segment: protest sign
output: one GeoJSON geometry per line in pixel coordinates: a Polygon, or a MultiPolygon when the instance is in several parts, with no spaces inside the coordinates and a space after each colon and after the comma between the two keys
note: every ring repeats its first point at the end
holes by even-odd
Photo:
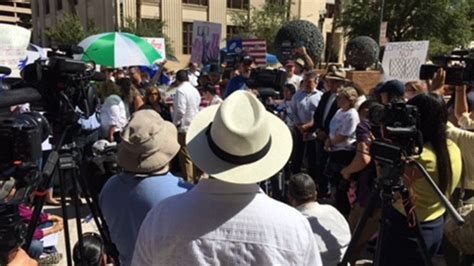
{"type": "Polygon", "coordinates": [[[31,32],[24,28],[17,26],[6,24],[0,24],[0,66],[9,67],[12,71],[9,77],[20,77],[20,69],[21,61],[26,59],[27,47],[30,40],[31,32]]]}
{"type": "Polygon", "coordinates": [[[205,65],[213,63],[218,63],[219,59],[220,50],[221,24],[217,23],[213,23],[200,21],[194,21],[193,24],[192,49],[191,61],[194,63],[205,65]]]}
{"type": "Polygon", "coordinates": [[[149,37],[145,38],[142,39],[144,39],[154,47],[157,52],[161,55],[161,59],[157,60],[156,62],[158,63],[163,62],[166,58],[166,50],[165,39],[163,38],[154,38],[149,37]]]}
{"type": "Polygon", "coordinates": [[[398,42],[388,43],[385,49],[382,64],[383,70],[387,80],[392,79],[397,79],[404,82],[418,80],[419,78],[419,73],[421,65],[425,63],[428,51],[429,41],[414,41],[412,42],[398,42]]]}

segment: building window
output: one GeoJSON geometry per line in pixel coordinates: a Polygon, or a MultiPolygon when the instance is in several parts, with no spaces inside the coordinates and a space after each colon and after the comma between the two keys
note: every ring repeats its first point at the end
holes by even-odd
{"type": "Polygon", "coordinates": [[[326,18],[333,18],[334,16],[335,8],[335,4],[326,4],[326,18]]]}
{"type": "Polygon", "coordinates": [[[45,13],[48,14],[50,13],[50,4],[49,0],[45,0],[45,13]]]}
{"type": "Polygon", "coordinates": [[[229,40],[236,35],[243,31],[243,28],[238,26],[227,26],[226,29],[226,40],[229,40]]]}
{"type": "Polygon", "coordinates": [[[208,0],[182,0],[182,3],[187,4],[200,5],[204,6],[208,6],[208,0]]]}
{"type": "Polygon", "coordinates": [[[227,8],[236,9],[248,9],[249,7],[249,0],[227,0],[227,8]]]}
{"type": "Polygon", "coordinates": [[[19,8],[30,8],[30,4],[28,3],[16,3],[16,7],[19,8]]]}
{"type": "Polygon", "coordinates": [[[58,10],[62,10],[63,6],[62,4],[62,0],[56,0],[56,9],[58,10]]]}
{"type": "Polygon", "coordinates": [[[187,22],[183,22],[183,54],[191,54],[192,44],[192,39],[193,23],[187,22]]]}
{"type": "Polygon", "coordinates": [[[0,16],[4,16],[13,17],[16,15],[12,12],[6,11],[0,11],[0,16]]]}

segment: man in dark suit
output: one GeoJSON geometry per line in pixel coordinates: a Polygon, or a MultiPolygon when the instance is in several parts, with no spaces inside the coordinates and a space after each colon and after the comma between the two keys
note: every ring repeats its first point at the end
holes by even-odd
{"type": "Polygon", "coordinates": [[[337,111],[338,109],[336,99],[337,91],[345,85],[347,81],[345,71],[339,69],[335,66],[330,66],[327,73],[324,77],[324,81],[326,85],[326,92],[322,95],[321,100],[314,114],[312,123],[304,126],[315,131],[317,135],[316,148],[316,181],[319,187],[319,197],[324,197],[328,196],[329,191],[329,181],[323,173],[328,158],[328,154],[324,149],[324,145],[329,133],[329,125],[331,120],[337,111]]]}

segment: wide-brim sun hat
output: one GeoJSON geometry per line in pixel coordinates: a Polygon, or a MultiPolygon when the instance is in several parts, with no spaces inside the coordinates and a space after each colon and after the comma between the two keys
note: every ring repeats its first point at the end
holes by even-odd
{"type": "Polygon", "coordinates": [[[347,81],[347,76],[345,71],[341,69],[337,68],[338,69],[333,69],[328,71],[324,76],[324,79],[327,80],[345,81],[347,81]]]}
{"type": "Polygon", "coordinates": [[[156,173],[158,174],[167,172],[169,163],[179,151],[180,146],[177,140],[177,129],[173,124],[164,120],[155,110],[140,110],[133,114],[121,133],[122,139],[118,147],[117,160],[118,164],[124,171],[142,174],[156,173]]]}
{"type": "Polygon", "coordinates": [[[276,116],[265,110],[263,105],[251,92],[241,91],[236,91],[226,98],[222,104],[208,107],[204,109],[193,119],[186,136],[186,144],[192,159],[196,166],[213,178],[227,182],[241,184],[248,184],[260,182],[271,177],[284,167],[290,156],[292,149],[292,138],[288,127],[276,116]]]}

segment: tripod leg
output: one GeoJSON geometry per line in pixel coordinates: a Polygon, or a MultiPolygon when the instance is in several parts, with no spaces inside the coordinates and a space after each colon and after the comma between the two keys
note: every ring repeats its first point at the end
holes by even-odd
{"type": "Polygon", "coordinates": [[[65,244],[67,261],[67,265],[72,265],[72,259],[71,248],[69,231],[68,220],[68,213],[67,209],[65,192],[66,190],[65,180],[63,175],[60,170],[59,172],[60,192],[62,210],[62,214],[64,222],[64,232],[65,244]]]}
{"type": "Polygon", "coordinates": [[[408,190],[405,186],[401,191],[400,193],[404,202],[406,202],[406,204],[404,204],[405,213],[407,214],[407,224],[410,216],[411,214],[412,216],[411,217],[414,221],[415,225],[412,229],[416,237],[418,246],[420,250],[421,255],[424,262],[424,265],[428,266],[432,265],[431,259],[429,255],[428,249],[426,245],[425,241],[423,237],[421,228],[419,222],[417,218],[416,213],[412,210],[413,206],[409,198],[409,192],[408,190]]]}
{"type": "Polygon", "coordinates": [[[113,258],[115,262],[119,262],[119,253],[115,245],[112,241],[106,222],[99,206],[98,205],[98,201],[96,196],[91,194],[87,180],[84,176],[80,174],[75,176],[78,183],[83,193],[90,211],[91,211],[94,221],[103,240],[108,254],[113,258]]]}
{"type": "Polygon", "coordinates": [[[390,207],[391,203],[392,196],[391,191],[383,191],[382,206],[382,210],[380,226],[378,235],[377,239],[376,250],[374,260],[374,266],[382,266],[386,265],[385,262],[386,257],[383,257],[382,249],[385,245],[386,237],[388,228],[386,228],[390,226],[390,221],[388,217],[388,211],[390,207]]]}
{"type": "Polygon", "coordinates": [[[76,216],[75,215],[79,247],[79,257],[82,257],[84,244],[83,246],[82,227],[81,217],[80,206],[80,200],[81,200],[78,193],[78,189],[76,181],[76,169],[72,169],[68,170],[72,178],[70,179],[72,183],[73,188],[72,189],[71,198],[73,198],[74,207],[76,216]]]}
{"type": "Polygon", "coordinates": [[[355,252],[359,243],[359,241],[365,228],[366,224],[368,220],[373,214],[378,202],[377,198],[379,197],[375,188],[371,193],[367,206],[355,229],[350,242],[342,260],[338,265],[347,265],[347,263],[354,259],[355,252]]]}

